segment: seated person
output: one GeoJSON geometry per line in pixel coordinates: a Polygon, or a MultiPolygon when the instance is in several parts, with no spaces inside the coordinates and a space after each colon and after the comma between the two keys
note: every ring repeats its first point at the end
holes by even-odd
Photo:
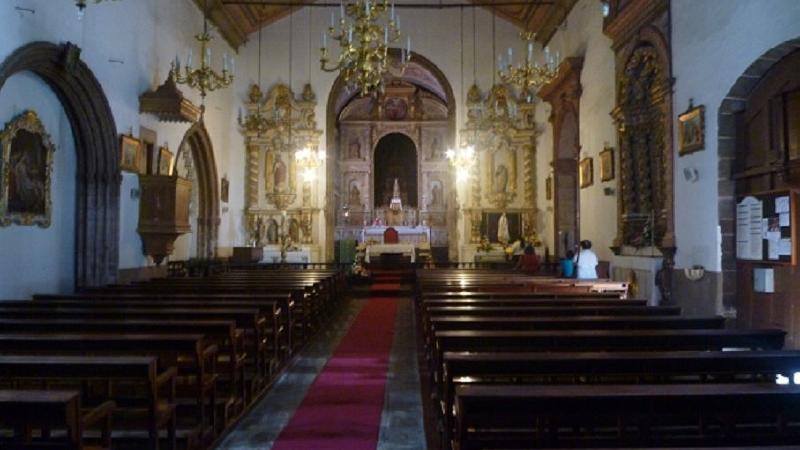
{"type": "Polygon", "coordinates": [[[588,240],[584,240],[580,242],[580,250],[578,254],[575,258],[575,263],[577,267],[577,279],[597,279],[597,273],[596,268],[599,262],[596,254],[591,249],[593,244],[588,240]]]}
{"type": "Polygon", "coordinates": [[[527,274],[531,275],[536,274],[539,270],[540,264],[538,256],[536,255],[534,247],[529,244],[525,248],[524,253],[520,258],[515,267],[515,270],[519,270],[527,274]]]}
{"type": "Polygon", "coordinates": [[[572,250],[568,250],[566,254],[565,258],[561,259],[560,263],[561,271],[561,278],[573,278],[575,274],[575,264],[574,260],[575,254],[572,250]]]}

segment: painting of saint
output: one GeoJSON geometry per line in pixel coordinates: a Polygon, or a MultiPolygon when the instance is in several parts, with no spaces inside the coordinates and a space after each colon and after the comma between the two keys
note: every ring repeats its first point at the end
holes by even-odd
{"type": "Polygon", "coordinates": [[[431,200],[429,206],[429,207],[434,208],[441,208],[443,205],[443,199],[441,183],[438,179],[431,182],[431,187],[430,196],[431,200]]]}
{"type": "Polygon", "coordinates": [[[274,163],[273,170],[274,190],[279,193],[287,191],[288,189],[287,169],[285,164],[280,159],[274,163]]]}
{"type": "Polygon", "coordinates": [[[9,158],[8,211],[12,213],[33,214],[44,214],[45,210],[47,178],[46,150],[42,142],[41,136],[25,130],[20,130],[12,141],[9,158]]]}
{"type": "Polygon", "coordinates": [[[362,159],[361,146],[361,142],[357,139],[352,139],[349,144],[347,156],[347,159],[362,159]]]}
{"type": "Polygon", "coordinates": [[[267,243],[273,245],[278,243],[278,223],[273,219],[269,219],[269,225],[266,232],[266,239],[267,243]]]}
{"type": "Polygon", "coordinates": [[[432,141],[431,148],[431,160],[442,160],[443,154],[441,143],[438,137],[434,137],[432,141]]]}

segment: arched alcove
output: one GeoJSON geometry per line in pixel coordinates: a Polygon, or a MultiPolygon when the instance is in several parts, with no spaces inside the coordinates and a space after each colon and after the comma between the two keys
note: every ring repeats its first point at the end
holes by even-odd
{"type": "MultiPolygon", "coordinates": [[[[765,136],[751,140],[748,135],[747,124],[753,117],[748,118],[748,109],[762,108],[765,102],[772,103],[773,119],[783,112],[785,105],[773,97],[787,90],[797,89],[800,79],[796,68],[800,66],[800,38],[780,44],[764,53],[749,66],[733,85],[718,108],[718,167],[719,223],[721,231],[722,303],[723,309],[741,308],[742,299],[737,299],[737,294],[751,293],[751,288],[737,285],[749,280],[749,271],[737,267],[736,246],[736,217],[735,208],[737,196],[757,190],[766,191],[798,186],[797,161],[779,148],[786,143],[782,135],[778,140],[770,138],[774,126],[767,125],[764,131],[765,136]],[[766,170],[759,170],[747,163],[749,149],[754,143],[771,141],[782,144],[764,145],[770,151],[759,164],[766,170]]],[[[776,274],[776,288],[789,292],[794,289],[780,286],[781,280],[790,280],[776,274]]],[[[777,307],[773,309],[778,316],[789,319],[792,314],[783,314],[782,309],[777,307]]],[[[749,323],[750,317],[740,317],[744,324],[749,323]]],[[[749,315],[753,310],[746,308],[742,315],[749,315]]],[[[786,339],[795,342],[797,337],[793,335],[786,339]]],[[[787,299],[785,306],[793,303],[787,299]]],[[[772,317],[770,312],[763,317],[772,317]]]]}
{"type": "Polygon", "coordinates": [[[20,72],[29,71],[45,81],[57,96],[70,122],[77,152],[76,270],[75,283],[77,287],[104,285],[113,282],[117,276],[119,253],[119,205],[120,195],[119,144],[113,115],[102,87],[90,69],[80,58],[80,49],[72,43],[59,45],[47,42],[32,42],[11,53],[0,66],[0,90],[11,76],[20,72]]]}
{"type": "Polygon", "coordinates": [[[220,218],[220,201],[219,180],[211,141],[204,123],[202,119],[188,130],[181,144],[181,149],[187,148],[191,150],[191,156],[199,192],[197,193],[198,203],[197,228],[194,232],[196,236],[197,257],[204,258],[211,258],[215,256],[220,218]]]}
{"type": "Polygon", "coordinates": [[[418,207],[418,184],[417,149],[412,139],[401,133],[392,133],[380,138],[374,150],[373,167],[373,192],[375,192],[373,203],[376,208],[388,205],[392,197],[394,180],[398,180],[399,190],[404,207],[418,207]]]}

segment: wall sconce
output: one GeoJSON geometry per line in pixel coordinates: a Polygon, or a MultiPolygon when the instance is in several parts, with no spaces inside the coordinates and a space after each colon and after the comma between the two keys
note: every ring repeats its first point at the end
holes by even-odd
{"type": "Polygon", "coordinates": [[[692,168],[687,167],[683,169],[683,174],[686,181],[690,183],[694,183],[698,181],[699,179],[699,173],[697,169],[692,167],[692,168]]]}

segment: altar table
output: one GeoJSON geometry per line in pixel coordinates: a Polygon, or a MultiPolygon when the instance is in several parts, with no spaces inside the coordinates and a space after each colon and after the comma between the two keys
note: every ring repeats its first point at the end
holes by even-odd
{"type": "Polygon", "coordinates": [[[389,228],[394,228],[398,233],[400,244],[415,244],[423,242],[430,242],[430,228],[426,226],[419,226],[415,227],[407,226],[395,226],[391,227],[385,226],[368,226],[362,229],[362,242],[367,242],[370,240],[376,241],[382,244],[385,231],[389,228]]]}

